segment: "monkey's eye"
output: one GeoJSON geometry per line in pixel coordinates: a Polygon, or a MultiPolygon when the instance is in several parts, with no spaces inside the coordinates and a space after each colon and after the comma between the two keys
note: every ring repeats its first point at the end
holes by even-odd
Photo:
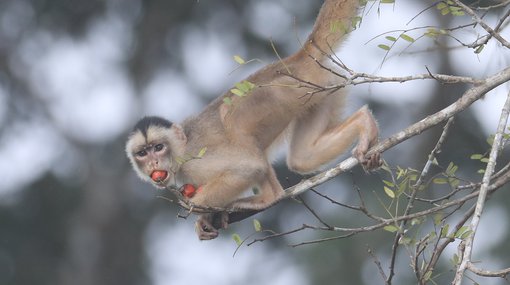
{"type": "Polygon", "coordinates": [[[156,152],[162,151],[161,150],[165,147],[164,146],[163,144],[157,144],[154,148],[156,152]]]}
{"type": "Polygon", "coordinates": [[[146,150],[142,150],[135,153],[135,155],[139,157],[143,157],[147,155],[147,151],[146,150]]]}

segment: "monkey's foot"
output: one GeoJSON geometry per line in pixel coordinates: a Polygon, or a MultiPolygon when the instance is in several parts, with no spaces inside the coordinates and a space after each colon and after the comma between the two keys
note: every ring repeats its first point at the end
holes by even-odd
{"type": "Polygon", "coordinates": [[[366,153],[359,151],[356,148],[353,152],[354,157],[357,159],[362,166],[365,171],[368,172],[379,168],[383,163],[382,159],[381,158],[381,154],[378,152],[372,154],[366,157],[366,153]]]}
{"type": "Polygon", "coordinates": [[[198,219],[195,224],[195,230],[198,236],[199,240],[210,240],[216,238],[219,234],[218,230],[214,227],[213,227],[211,218],[209,218],[209,215],[203,215],[198,218],[198,219]]]}
{"type": "Polygon", "coordinates": [[[379,168],[383,163],[383,162],[381,158],[381,154],[378,152],[373,154],[368,157],[365,157],[364,161],[362,161],[360,162],[362,166],[365,171],[371,171],[379,168]]]}
{"type": "Polygon", "coordinates": [[[196,232],[200,240],[210,240],[216,238],[219,234],[219,229],[226,229],[228,226],[228,217],[229,219],[228,213],[224,212],[218,213],[201,215],[196,222],[195,227],[196,232]]]}

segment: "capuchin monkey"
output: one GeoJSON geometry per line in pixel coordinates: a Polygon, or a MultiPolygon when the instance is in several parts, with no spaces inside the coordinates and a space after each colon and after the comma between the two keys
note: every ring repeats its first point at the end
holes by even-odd
{"type": "MultiPolygon", "coordinates": [[[[190,199],[191,205],[252,210],[263,209],[281,198],[284,192],[268,159],[268,151],[275,145],[285,140],[289,143],[287,163],[290,170],[303,174],[314,172],[346,151],[357,141],[352,153],[367,171],[381,166],[380,154],[366,155],[368,149],[378,141],[378,126],[366,105],[344,120],[338,118],[344,104],[345,94],[343,90],[310,92],[310,86],[325,86],[342,83],[343,79],[323,67],[331,66],[329,57],[351,27],[359,5],[359,0],[326,0],[321,9],[311,34],[300,50],[288,57],[268,65],[246,79],[248,91],[240,96],[228,92],[211,103],[198,115],[187,119],[179,125],[158,117],[145,117],[137,123],[127,141],[126,153],[140,178],[160,188],[173,185],[178,181],[183,184],[200,186],[190,199]],[[257,187],[259,194],[248,197],[239,198],[245,191],[257,187]]],[[[229,215],[222,215],[220,226],[213,226],[213,214],[201,214],[196,223],[196,230],[200,241],[217,238],[219,228],[227,228],[229,215]]]]}

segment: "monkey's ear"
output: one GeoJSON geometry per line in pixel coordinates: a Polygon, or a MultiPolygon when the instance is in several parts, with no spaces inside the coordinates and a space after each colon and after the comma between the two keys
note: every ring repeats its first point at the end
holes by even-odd
{"type": "Polygon", "coordinates": [[[182,144],[186,144],[187,142],[187,138],[181,125],[173,123],[171,127],[171,131],[173,135],[173,138],[182,144]]]}

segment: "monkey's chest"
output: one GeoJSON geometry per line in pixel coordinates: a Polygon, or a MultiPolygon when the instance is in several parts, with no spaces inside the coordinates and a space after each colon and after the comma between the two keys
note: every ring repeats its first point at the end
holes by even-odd
{"type": "Polygon", "coordinates": [[[221,175],[221,173],[225,171],[225,163],[220,159],[216,157],[215,159],[204,157],[204,158],[192,160],[187,162],[182,165],[179,177],[180,182],[184,184],[203,185],[207,183],[221,175]]]}

